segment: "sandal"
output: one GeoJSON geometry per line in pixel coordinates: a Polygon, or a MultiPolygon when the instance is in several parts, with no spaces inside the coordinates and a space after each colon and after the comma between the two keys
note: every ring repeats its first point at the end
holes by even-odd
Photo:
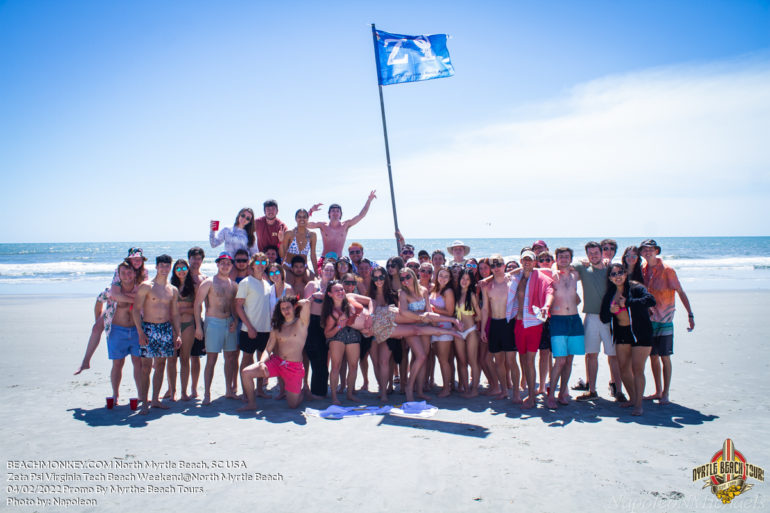
{"type": "Polygon", "coordinates": [[[589,383],[585,382],[580,378],[577,384],[571,387],[572,389],[573,390],[582,391],[586,391],[590,390],[589,383]]]}

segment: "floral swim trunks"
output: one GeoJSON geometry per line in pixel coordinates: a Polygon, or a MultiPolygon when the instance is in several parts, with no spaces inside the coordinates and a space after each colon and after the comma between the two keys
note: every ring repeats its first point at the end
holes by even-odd
{"type": "Polygon", "coordinates": [[[143,331],[148,339],[148,345],[142,347],[142,357],[148,358],[159,357],[169,357],[174,356],[173,329],[170,322],[160,323],[155,323],[143,322],[143,331]]]}

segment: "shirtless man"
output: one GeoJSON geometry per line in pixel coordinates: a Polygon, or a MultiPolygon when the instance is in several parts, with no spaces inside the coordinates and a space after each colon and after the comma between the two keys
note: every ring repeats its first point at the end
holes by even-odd
{"type": "Polygon", "coordinates": [[[121,293],[131,300],[117,301],[111,329],[107,338],[108,357],[112,361],[111,380],[114,402],[118,404],[119,388],[122,377],[122,372],[126,356],[131,355],[134,379],[137,387],[137,394],[141,396],[142,363],[138,332],[131,315],[133,300],[137,287],[135,281],[136,271],[128,262],[122,262],[118,267],[121,293]]]}
{"type": "Polygon", "coordinates": [[[164,376],[166,358],[174,355],[176,350],[182,346],[178,300],[179,294],[177,288],[168,283],[168,276],[171,270],[172,258],[166,254],[156,257],[156,275],[152,280],[143,282],[138,288],[132,311],[133,320],[139,335],[139,342],[142,347],[142,374],[140,384],[140,399],[142,403],[140,414],[147,415],[149,411],[148,397],[150,381],[150,372],[154,368],[153,381],[152,408],[169,409],[160,401],[159,396],[164,376]]]}
{"type": "Polygon", "coordinates": [[[267,378],[272,376],[281,377],[285,383],[287,404],[291,408],[297,408],[303,400],[302,387],[302,380],[305,374],[302,354],[307,335],[310,313],[309,300],[305,299],[299,301],[293,296],[285,296],[278,301],[279,314],[275,316],[266,349],[257,363],[243,369],[241,373],[247,403],[237,411],[255,411],[257,407],[256,403],[254,379],[267,378]]]}
{"type": "Polygon", "coordinates": [[[308,268],[304,256],[300,255],[295,255],[290,262],[290,266],[286,272],[285,281],[296,291],[304,290],[308,283],[315,278],[314,274],[308,268]]]}
{"type": "MultiPolygon", "coordinates": [[[[239,335],[239,347],[243,354],[240,367],[241,373],[247,367],[254,363],[254,353],[257,352],[257,358],[261,357],[262,353],[266,348],[271,328],[270,295],[270,284],[265,273],[267,266],[267,257],[262,253],[258,253],[253,256],[251,264],[252,275],[247,277],[239,283],[235,301],[235,309],[242,322],[242,326],[239,335]]],[[[265,397],[261,378],[258,383],[258,395],[265,397]]],[[[245,400],[246,384],[242,382],[245,400]]]]}
{"type": "Polygon", "coordinates": [[[492,354],[497,373],[498,382],[490,384],[489,394],[501,399],[507,398],[507,376],[506,365],[511,369],[514,387],[512,399],[513,403],[522,404],[518,391],[518,385],[520,378],[519,368],[516,361],[513,325],[506,318],[508,307],[508,291],[512,279],[504,273],[504,259],[500,254],[490,256],[490,266],[492,270],[492,277],[487,286],[482,287],[483,303],[481,322],[481,341],[489,344],[489,353],[492,354]],[[491,316],[489,336],[484,328],[491,316]]]}
{"type": "Polygon", "coordinates": [[[654,239],[647,239],[640,244],[640,252],[645,261],[642,269],[644,280],[644,284],[656,300],[656,306],[652,308],[650,317],[653,329],[652,346],[650,362],[656,389],[655,394],[645,397],[646,400],[658,399],[660,404],[670,404],[669,394],[672,370],[670,357],[673,353],[673,319],[675,312],[675,298],[677,294],[688,314],[688,332],[693,330],[695,326],[693,310],[673,268],[669,267],[659,256],[661,248],[654,239]],[[661,382],[661,362],[663,380],[661,382]]]}
{"type": "Polygon", "coordinates": [[[203,406],[211,403],[211,388],[216,362],[220,351],[224,352],[225,365],[224,370],[226,385],[226,398],[237,398],[235,387],[234,375],[237,371],[238,342],[235,319],[235,298],[238,286],[230,279],[229,275],[232,268],[232,257],[227,253],[223,251],[216,260],[218,271],[216,275],[203,281],[197,291],[194,306],[195,323],[196,327],[195,337],[203,340],[204,332],[202,318],[202,304],[206,303],[205,338],[205,343],[207,358],[204,373],[204,384],[205,388],[203,406]]]}
{"type": "Polygon", "coordinates": [[[580,299],[577,293],[577,283],[580,277],[575,270],[571,268],[573,253],[572,248],[560,247],[555,250],[556,262],[556,268],[552,275],[554,296],[550,320],[551,349],[555,360],[551,373],[550,386],[546,403],[549,408],[556,408],[555,392],[557,383],[561,380],[558,402],[563,405],[569,404],[569,388],[568,384],[574,356],[585,354],[584,333],[583,325],[577,310],[580,299]]]}
{"type": "Polygon", "coordinates": [[[198,246],[188,249],[188,261],[190,268],[190,273],[196,288],[208,277],[200,272],[200,269],[205,256],[204,250],[198,246]]]}
{"type": "MultiPolygon", "coordinates": [[[[342,214],[342,210],[339,204],[332,204],[328,210],[329,222],[307,222],[307,229],[320,229],[322,237],[323,246],[322,255],[327,255],[330,251],[342,256],[349,229],[362,220],[368,211],[372,200],[376,198],[376,190],[371,191],[363,208],[359,214],[351,219],[344,221],[340,221],[342,214]]],[[[321,202],[311,207],[309,212],[311,216],[313,212],[320,210],[321,202]]]]}

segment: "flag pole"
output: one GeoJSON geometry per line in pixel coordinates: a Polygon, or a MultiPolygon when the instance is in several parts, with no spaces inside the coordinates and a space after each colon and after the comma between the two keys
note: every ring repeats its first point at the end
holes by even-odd
{"type": "MultiPolygon", "coordinates": [[[[394,224],[396,232],[399,231],[396,208],[393,181],[389,151],[389,147],[383,97],[382,88],[380,81],[380,66],[376,34],[375,24],[371,23],[375,57],[375,61],[377,68],[378,86],[384,137],[387,166],[391,197],[394,224]]],[[[400,254],[401,247],[398,237],[396,237],[397,250],[397,254],[400,254]]]]}

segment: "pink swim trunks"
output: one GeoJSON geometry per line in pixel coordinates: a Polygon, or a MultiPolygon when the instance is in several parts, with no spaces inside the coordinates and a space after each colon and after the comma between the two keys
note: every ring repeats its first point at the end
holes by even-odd
{"type": "Polygon", "coordinates": [[[297,394],[301,392],[302,386],[302,380],[305,374],[304,366],[302,362],[293,362],[285,360],[273,354],[265,363],[270,377],[281,377],[284,381],[286,391],[297,394]]]}

